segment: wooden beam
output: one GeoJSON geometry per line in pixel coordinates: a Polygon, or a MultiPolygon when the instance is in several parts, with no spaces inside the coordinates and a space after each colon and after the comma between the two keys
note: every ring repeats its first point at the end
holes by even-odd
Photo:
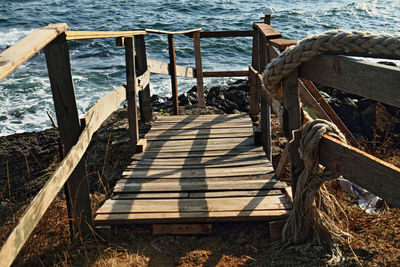
{"type": "Polygon", "coordinates": [[[300,156],[298,151],[301,134],[299,131],[302,126],[302,111],[300,105],[299,99],[298,82],[298,78],[297,69],[295,69],[284,77],[283,81],[284,97],[285,118],[284,123],[285,135],[286,133],[289,143],[289,149],[291,172],[292,187],[294,194],[296,190],[296,185],[298,177],[301,173],[304,168],[304,164],[300,156]]]}
{"type": "Polygon", "coordinates": [[[259,38],[259,34],[258,27],[257,29],[253,23],[253,31],[252,50],[252,66],[255,70],[259,72],[260,71],[259,68],[259,41],[258,43],[259,38]]]}
{"type": "Polygon", "coordinates": [[[257,118],[259,113],[259,109],[260,97],[261,93],[258,87],[257,86],[257,73],[253,66],[249,66],[249,73],[248,78],[250,89],[250,107],[249,114],[253,121],[257,121],[257,118]]]}
{"type": "MultiPolygon", "coordinates": [[[[237,30],[235,31],[215,31],[201,32],[200,34],[200,38],[215,38],[234,37],[252,37],[253,35],[253,31],[243,31],[237,30]]],[[[185,35],[191,38],[193,38],[193,33],[187,33],[185,35]]]]}
{"type": "Polygon", "coordinates": [[[168,34],[168,38],[169,52],[170,65],[171,81],[172,95],[173,109],[173,113],[174,115],[178,115],[179,111],[178,94],[177,77],[176,72],[176,59],[175,50],[174,39],[174,35],[170,34],[168,34]]]}
{"type": "Polygon", "coordinates": [[[246,70],[244,71],[204,71],[203,73],[203,77],[237,77],[248,76],[248,71],[246,70]]]}
{"type": "Polygon", "coordinates": [[[280,38],[282,37],[281,33],[277,31],[269,25],[264,23],[254,23],[253,26],[259,30],[260,34],[261,35],[265,37],[267,39],[271,39],[280,38]]]}
{"type": "MultiPolygon", "coordinates": [[[[65,34],[63,33],[45,47],[45,54],[54,103],[58,125],[60,139],[63,149],[63,153],[67,153],[76,143],[81,133],[81,128],[75,98],[74,88],[71,71],[69,49],[65,34]]],[[[77,238],[76,234],[80,232],[84,234],[90,233],[93,224],[89,194],[90,192],[84,160],[81,161],[65,185],[65,192],[70,220],[71,232],[73,238],[77,238]]]]}
{"type": "MultiPolygon", "coordinates": [[[[136,75],[139,76],[147,72],[148,68],[147,62],[146,47],[145,42],[144,35],[139,35],[134,37],[136,52],[136,75]]],[[[150,90],[150,84],[148,84],[144,89],[139,91],[139,102],[141,118],[142,122],[149,122],[153,120],[151,101],[150,90]]]]}
{"type": "Polygon", "coordinates": [[[275,171],[277,177],[280,178],[282,177],[282,174],[288,163],[289,157],[289,142],[287,142],[284,147],[282,154],[281,152],[281,157],[278,163],[277,167],[275,171]]]}
{"type": "Polygon", "coordinates": [[[79,138],[77,143],[72,147],[59,166],[30,204],[20,219],[17,225],[7,239],[0,251],[1,266],[10,266],[20,250],[58,193],[81,160],[84,155],[93,135],[109,115],[114,111],[118,109],[120,105],[125,99],[125,87],[119,87],[96,103],[89,111],[85,117],[87,122],[86,126],[79,138]]]}
{"type": "Polygon", "coordinates": [[[147,31],[140,30],[136,30],[134,31],[66,31],[66,36],[67,40],[76,40],[89,39],[108,38],[127,37],[131,37],[137,35],[145,35],[147,31]]]}
{"type": "Polygon", "coordinates": [[[144,30],[148,33],[163,34],[186,34],[184,35],[189,34],[196,32],[199,32],[203,29],[199,28],[194,28],[196,29],[192,29],[183,31],[168,31],[160,30],[150,29],[146,29],[144,30]]]}
{"type": "MultiPolygon", "coordinates": [[[[168,75],[171,75],[170,68],[170,64],[151,59],[147,59],[148,68],[152,74],[153,73],[168,75]]],[[[177,77],[181,77],[196,78],[196,76],[195,69],[188,67],[181,66],[177,65],[176,68],[176,75],[177,77]]]]}
{"type": "Polygon", "coordinates": [[[15,44],[3,51],[0,55],[0,81],[7,77],[11,73],[22,64],[34,55],[49,43],[55,38],[66,30],[68,26],[66,23],[60,23],[56,24],[50,24],[46,27],[40,28],[31,33],[15,44]]]}
{"type": "Polygon", "coordinates": [[[201,107],[205,107],[204,85],[203,78],[202,59],[201,54],[200,33],[201,32],[194,32],[193,35],[194,52],[195,56],[196,74],[197,82],[197,87],[198,105],[201,107]]]}
{"type": "Polygon", "coordinates": [[[400,206],[400,198],[399,194],[400,190],[400,168],[388,163],[358,149],[350,146],[334,138],[327,135],[324,135],[320,143],[319,154],[320,163],[331,170],[335,171],[337,175],[342,174],[345,178],[362,187],[374,194],[379,196],[393,205],[399,208],[400,206]]]}
{"type": "Polygon", "coordinates": [[[126,94],[128,106],[128,117],[129,127],[130,145],[133,152],[135,152],[137,143],[139,140],[139,128],[138,124],[137,103],[137,97],[136,93],[138,90],[136,75],[135,56],[135,47],[133,37],[127,37],[124,42],[125,46],[126,77],[127,83],[126,90],[126,94]]]}
{"type": "Polygon", "coordinates": [[[314,81],[318,83],[358,95],[370,98],[377,101],[398,107],[400,107],[400,70],[399,68],[371,62],[367,61],[363,61],[341,56],[332,56],[322,55],[302,64],[299,68],[299,73],[301,77],[314,81]]]}
{"type": "Polygon", "coordinates": [[[136,94],[138,94],[140,90],[145,90],[148,85],[149,87],[150,79],[150,70],[147,70],[146,72],[141,75],[136,77],[137,79],[137,88],[136,94]]]}

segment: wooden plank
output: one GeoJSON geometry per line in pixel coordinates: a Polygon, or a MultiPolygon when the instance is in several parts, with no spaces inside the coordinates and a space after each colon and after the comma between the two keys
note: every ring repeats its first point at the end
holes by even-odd
{"type": "Polygon", "coordinates": [[[196,123],[188,124],[179,124],[175,123],[171,124],[160,124],[154,123],[151,129],[153,131],[160,131],[171,130],[176,129],[174,130],[185,129],[219,129],[240,128],[247,128],[252,127],[251,123],[229,123],[224,124],[216,123],[200,123],[194,124],[196,123]]]}
{"type": "Polygon", "coordinates": [[[205,192],[201,192],[189,193],[189,198],[216,198],[235,197],[242,197],[267,196],[271,196],[282,195],[282,191],[280,190],[238,190],[234,191],[225,191],[205,192]]]}
{"type": "Polygon", "coordinates": [[[132,37],[127,37],[129,38],[125,38],[125,51],[126,73],[126,79],[127,81],[126,92],[128,107],[128,117],[129,129],[128,129],[130,140],[130,146],[132,151],[136,151],[136,146],[139,139],[139,132],[137,106],[137,97],[136,93],[138,90],[138,86],[136,77],[135,54],[135,45],[132,37]]]}
{"type": "Polygon", "coordinates": [[[121,103],[125,99],[124,92],[124,88],[120,87],[99,101],[89,111],[94,115],[86,116],[87,120],[86,126],[75,145],[70,150],[53,174],[33,200],[4,244],[0,251],[0,257],[4,266],[10,265],[44,214],[51,203],[72,173],[74,169],[79,163],[85,153],[88,146],[93,135],[109,115],[114,111],[118,109],[121,103]]]}
{"type": "MultiPolygon", "coordinates": [[[[236,37],[252,37],[253,31],[244,31],[236,30],[234,31],[214,31],[200,32],[200,38],[217,38],[236,37]]],[[[193,33],[189,33],[185,35],[191,38],[193,38],[193,33]]]]}
{"type": "Polygon", "coordinates": [[[153,224],[152,227],[152,231],[153,235],[168,235],[172,234],[176,235],[183,234],[185,235],[190,234],[211,234],[212,232],[212,224],[153,224]]]}
{"type": "MultiPolygon", "coordinates": [[[[134,37],[136,52],[136,57],[135,55],[136,63],[136,75],[139,76],[147,72],[148,68],[147,63],[146,47],[145,42],[144,35],[139,35],[134,37]]],[[[150,92],[150,84],[147,84],[147,86],[139,92],[139,96],[140,116],[142,122],[149,122],[153,120],[152,111],[150,92]]]]}
{"type": "Polygon", "coordinates": [[[249,66],[249,79],[248,77],[250,88],[250,109],[249,113],[252,118],[254,117],[255,120],[257,120],[256,115],[257,117],[260,111],[260,98],[261,94],[260,92],[260,88],[257,87],[257,78],[259,77],[256,77],[258,72],[255,70],[253,66],[249,66]]]}
{"type": "Polygon", "coordinates": [[[272,164],[266,159],[261,160],[253,160],[249,161],[243,160],[242,161],[230,162],[215,164],[208,165],[207,163],[203,164],[192,164],[184,162],[179,164],[174,162],[167,165],[164,162],[164,165],[158,164],[154,165],[150,163],[144,164],[140,164],[140,162],[133,163],[127,166],[127,170],[139,171],[146,170],[160,170],[169,171],[174,170],[191,169],[193,170],[198,169],[203,170],[207,169],[216,168],[221,169],[219,168],[234,167],[241,167],[245,166],[252,167],[263,166],[267,166],[272,167],[272,164]]]}
{"type": "MultiPolygon", "coordinates": [[[[155,73],[160,74],[169,75],[171,74],[170,69],[170,65],[169,63],[156,61],[157,60],[148,59],[147,61],[148,67],[151,73],[155,73]]],[[[195,73],[195,69],[188,67],[187,67],[176,65],[176,76],[179,77],[183,77],[194,78],[196,77],[195,73]]]]}
{"type": "Polygon", "coordinates": [[[263,221],[274,220],[289,216],[290,211],[286,209],[280,210],[269,210],[237,211],[207,212],[198,212],[154,213],[141,213],[119,214],[97,214],[95,220],[97,225],[123,224],[132,223],[155,223],[160,222],[165,223],[184,222],[188,223],[193,222],[197,223],[202,222],[206,222],[247,221],[263,221]]]}
{"type": "Polygon", "coordinates": [[[185,169],[170,170],[166,169],[154,169],[146,170],[126,169],[122,174],[122,178],[129,179],[153,179],[158,178],[169,179],[182,178],[180,179],[189,178],[205,178],[230,177],[244,175],[259,175],[271,173],[273,172],[273,168],[261,165],[257,165],[255,166],[244,166],[225,168],[215,168],[193,169],[189,170],[185,169]]]}
{"type": "Polygon", "coordinates": [[[108,38],[127,37],[131,37],[137,35],[145,35],[147,31],[140,30],[136,30],[134,31],[66,31],[66,36],[67,40],[76,40],[89,39],[108,38]]]}
{"type": "Polygon", "coordinates": [[[50,24],[46,27],[40,28],[31,33],[15,44],[3,51],[0,55],[0,81],[1,81],[14,71],[18,67],[34,55],[49,43],[55,38],[66,30],[68,26],[66,23],[60,23],[56,24],[50,24]]]}
{"type": "Polygon", "coordinates": [[[259,66],[259,41],[258,43],[259,37],[259,33],[260,35],[258,28],[253,24],[252,26],[253,30],[253,34],[252,51],[252,62],[251,67],[253,67],[256,71],[260,71],[259,66]]]}
{"type": "Polygon", "coordinates": [[[211,157],[235,156],[239,154],[242,155],[260,155],[260,151],[264,155],[265,155],[263,151],[262,147],[251,147],[241,146],[243,147],[229,148],[231,149],[219,150],[199,151],[197,152],[188,150],[185,152],[174,151],[172,154],[170,149],[165,153],[157,151],[151,152],[153,151],[147,151],[144,153],[139,154],[132,157],[133,160],[151,159],[158,158],[156,159],[182,158],[211,157]]]}
{"type": "Polygon", "coordinates": [[[204,71],[203,73],[203,77],[241,77],[248,76],[248,71],[246,70],[244,71],[204,71]]]}
{"type": "Polygon", "coordinates": [[[282,174],[288,163],[289,159],[289,143],[287,142],[284,147],[282,154],[281,152],[281,157],[278,164],[276,169],[275,172],[277,177],[280,178],[282,177],[282,174]]]}
{"type": "Polygon", "coordinates": [[[171,136],[184,136],[189,135],[187,136],[205,135],[224,134],[229,133],[234,134],[247,133],[252,133],[253,130],[250,128],[238,128],[236,129],[188,129],[178,130],[156,131],[151,131],[146,134],[146,137],[171,136]]]}
{"type": "Polygon", "coordinates": [[[332,56],[322,55],[302,64],[299,68],[299,73],[301,77],[314,81],[318,83],[342,90],[358,95],[370,98],[393,106],[400,107],[400,81],[400,72],[399,68],[371,62],[367,61],[362,61],[342,56],[332,56]]]}
{"type": "MultiPolygon", "coordinates": [[[[185,182],[185,184],[190,183],[196,183],[207,182],[205,183],[214,182],[230,182],[251,181],[260,180],[262,179],[267,180],[274,176],[273,172],[266,174],[239,174],[235,176],[231,176],[223,177],[224,176],[216,177],[206,177],[208,178],[200,177],[190,177],[182,179],[183,178],[170,178],[166,179],[162,178],[123,178],[119,180],[118,185],[121,186],[132,183],[133,182],[137,184],[159,184],[170,183],[175,184],[181,182],[185,182]]],[[[185,186],[180,189],[186,192],[185,186]]],[[[203,190],[196,190],[199,191],[204,191],[208,189],[203,187],[203,190]]],[[[128,189],[125,193],[132,193],[128,189]]]]}
{"type": "Polygon", "coordinates": [[[300,132],[298,131],[302,126],[302,117],[299,99],[298,82],[298,78],[297,69],[295,69],[286,76],[285,76],[283,80],[284,98],[284,103],[285,111],[287,115],[287,122],[284,121],[284,128],[288,132],[286,132],[289,142],[289,149],[291,172],[291,177],[293,192],[295,192],[297,180],[304,167],[303,161],[300,157],[298,150],[299,146],[300,132]]]}
{"type": "Polygon", "coordinates": [[[136,77],[137,79],[137,88],[136,94],[140,93],[139,92],[139,91],[144,90],[149,86],[150,80],[150,72],[148,69],[146,72],[141,75],[136,77]]]}
{"type": "Polygon", "coordinates": [[[152,193],[120,193],[115,195],[110,198],[113,199],[160,199],[181,198],[188,198],[190,193],[182,192],[154,192],[152,193]]]}
{"type": "Polygon", "coordinates": [[[168,34],[168,40],[169,54],[170,64],[171,82],[172,94],[173,110],[173,114],[177,116],[179,112],[178,95],[177,77],[176,70],[176,59],[175,50],[174,39],[174,35],[170,34],[168,34]]]}
{"type": "Polygon", "coordinates": [[[147,143],[147,139],[141,139],[137,142],[136,147],[136,153],[141,153],[147,150],[148,145],[147,143]]]}
{"type": "MultiPolygon", "coordinates": [[[[151,136],[146,136],[146,138],[150,141],[172,140],[192,140],[209,139],[228,138],[232,136],[232,134],[227,133],[223,133],[219,134],[217,133],[215,134],[207,134],[187,135],[183,135],[175,136],[167,135],[151,136]]],[[[234,133],[235,137],[252,137],[253,133],[251,132],[249,133],[234,133]]]]}
{"type": "Polygon", "coordinates": [[[189,120],[184,120],[186,119],[176,121],[170,120],[155,121],[152,126],[156,127],[157,126],[164,126],[170,124],[170,125],[183,126],[188,126],[215,125],[227,126],[238,125],[249,125],[249,129],[253,125],[251,121],[252,120],[245,118],[247,119],[240,119],[234,120],[236,119],[228,120],[230,119],[224,120],[215,119],[209,120],[202,120],[204,121],[198,120],[191,121],[189,120]]]}
{"type": "Polygon", "coordinates": [[[135,180],[124,180],[117,183],[114,189],[114,193],[123,192],[152,192],[156,191],[158,192],[179,191],[183,189],[187,191],[221,190],[261,190],[277,188],[283,188],[287,184],[270,178],[274,175],[265,175],[262,179],[258,180],[250,179],[252,180],[238,180],[220,181],[213,179],[207,179],[200,181],[183,181],[179,180],[158,182],[150,182],[146,183],[136,182],[132,182],[135,180]]]}
{"type": "Polygon", "coordinates": [[[287,197],[267,196],[260,197],[246,197],[234,198],[234,197],[219,199],[221,198],[191,199],[165,199],[143,200],[136,200],[133,202],[130,200],[108,200],[98,209],[97,214],[118,213],[123,213],[152,212],[192,212],[215,211],[244,211],[261,210],[284,209],[290,209],[292,206],[290,201],[287,197]]]}
{"type": "Polygon", "coordinates": [[[329,136],[324,135],[320,143],[319,156],[320,163],[330,169],[336,172],[338,176],[342,174],[345,178],[362,187],[374,194],[379,196],[393,205],[400,208],[400,199],[399,195],[400,189],[400,168],[394,166],[356,148],[352,147],[329,136]]]}
{"type": "Polygon", "coordinates": [[[195,32],[199,32],[203,29],[199,28],[194,28],[196,29],[192,29],[183,31],[168,31],[162,30],[150,29],[146,29],[144,30],[148,33],[163,34],[186,34],[195,32]]]}
{"type": "Polygon", "coordinates": [[[251,145],[253,140],[251,138],[241,137],[235,138],[237,137],[234,137],[230,138],[223,138],[215,140],[211,139],[212,140],[179,140],[163,141],[159,141],[153,140],[150,144],[149,148],[164,147],[189,146],[189,148],[193,148],[195,146],[201,146],[205,148],[206,146],[211,145],[223,146],[227,145],[228,146],[247,145],[251,145]]]}
{"type": "Polygon", "coordinates": [[[281,33],[280,33],[273,28],[269,25],[264,23],[254,23],[253,26],[259,30],[260,34],[261,35],[268,39],[273,39],[280,38],[282,37],[281,33]]]}
{"type": "Polygon", "coordinates": [[[164,116],[158,116],[157,119],[159,121],[163,121],[174,120],[172,121],[179,120],[190,120],[188,121],[197,120],[203,121],[216,120],[226,121],[235,120],[250,120],[248,115],[246,114],[209,114],[205,115],[184,115],[164,116]]]}
{"type": "Polygon", "coordinates": [[[275,38],[277,39],[271,39],[267,40],[267,43],[277,48],[281,51],[283,51],[287,49],[289,47],[297,44],[297,41],[295,40],[284,39],[280,38],[275,38]]]}
{"type": "Polygon", "coordinates": [[[200,36],[200,32],[194,32],[193,35],[194,52],[195,58],[196,71],[197,87],[198,105],[201,107],[205,107],[204,85],[203,80],[203,73],[202,62],[201,51],[200,36]]]}
{"type": "MultiPolygon", "coordinates": [[[[57,120],[60,139],[62,146],[62,154],[67,153],[76,143],[81,133],[81,127],[76,104],[74,88],[71,71],[69,49],[65,34],[63,33],[45,47],[45,55],[57,120]]],[[[84,161],[82,158],[81,161],[67,181],[64,188],[68,210],[68,215],[71,221],[70,226],[71,235],[73,239],[77,238],[77,233],[86,234],[90,233],[93,226],[91,207],[89,195],[90,191],[84,161]]]]}

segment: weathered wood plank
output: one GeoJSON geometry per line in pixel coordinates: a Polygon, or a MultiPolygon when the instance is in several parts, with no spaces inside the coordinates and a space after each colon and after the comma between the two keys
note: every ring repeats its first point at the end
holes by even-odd
{"type": "Polygon", "coordinates": [[[157,155],[147,157],[145,156],[139,157],[141,156],[136,156],[132,157],[133,161],[132,163],[136,163],[144,165],[148,164],[157,165],[164,165],[169,162],[172,165],[185,163],[188,164],[206,164],[211,165],[229,162],[235,162],[246,161],[259,160],[266,159],[265,154],[261,151],[258,153],[242,153],[239,151],[234,154],[230,155],[210,156],[205,155],[201,155],[190,157],[175,157],[175,153],[170,155],[169,158],[158,158],[157,155]]]}
{"type": "Polygon", "coordinates": [[[178,94],[177,78],[176,61],[175,48],[174,39],[174,35],[170,34],[169,33],[168,38],[169,55],[170,63],[171,82],[172,94],[173,110],[173,114],[176,115],[179,113],[178,94]]]}
{"type": "Polygon", "coordinates": [[[225,191],[203,192],[189,193],[188,197],[191,198],[216,198],[235,197],[243,197],[264,196],[277,196],[277,195],[281,196],[283,191],[274,189],[275,190],[247,190],[225,191]]]}
{"type": "Polygon", "coordinates": [[[247,128],[252,127],[252,123],[231,123],[227,124],[213,123],[203,123],[182,124],[175,123],[169,124],[160,124],[154,123],[152,127],[152,131],[158,131],[173,130],[173,129],[177,130],[182,129],[219,129],[240,128],[247,128]]]}
{"type": "Polygon", "coordinates": [[[0,55],[0,81],[7,77],[11,73],[22,64],[34,55],[43,48],[55,38],[66,30],[68,26],[66,23],[60,23],[56,24],[50,24],[46,27],[40,28],[31,33],[15,44],[3,51],[0,55]]]}
{"type": "Polygon", "coordinates": [[[146,32],[142,30],[137,30],[133,31],[65,31],[67,40],[76,40],[89,39],[108,38],[127,37],[131,37],[137,35],[142,35],[146,34],[146,32]]]}
{"type": "Polygon", "coordinates": [[[113,196],[110,198],[115,200],[118,199],[160,199],[181,198],[187,198],[189,197],[189,193],[183,192],[157,192],[154,192],[150,193],[120,193],[113,196]]]}
{"type": "Polygon", "coordinates": [[[226,198],[186,199],[165,199],[143,200],[135,200],[134,202],[127,200],[107,200],[97,212],[97,214],[118,213],[133,213],[146,211],[147,212],[187,212],[216,211],[237,211],[283,209],[291,209],[291,202],[286,196],[263,196],[261,197],[241,197],[237,198],[233,197],[226,198]]]}
{"type": "MultiPolygon", "coordinates": [[[[148,67],[151,73],[154,73],[167,75],[171,75],[170,69],[170,65],[169,63],[156,61],[157,60],[148,59],[147,61],[148,67]]],[[[176,75],[177,77],[181,77],[196,78],[195,71],[196,70],[190,67],[187,67],[176,65],[176,75]]]]}
{"type": "Polygon", "coordinates": [[[17,254],[44,214],[51,203],[72,173],[74,169],[78,164],[86,151],[93,134],[101,125],[108,116],[114,111],[118,109],[123,99],[125,99],[124,94],[125,89],[120,87],[96,103],[89,111],[94,115],[86,116],[86,127],[80,136],[78,142],[71,149],[45,185],[36,196],[28,207],[16,226],[1,249],[0,254],[1,261],[5,266],[10,265],[17,254]],[[105,99],[115,99],[114,101],[105,99]]]}
{"type": "Polygon", "coordinates": [[[150,144],[149,149],[161,147],[178,147],[176,146],[184,147],[193,148],[196,146],[206,148],[206,146],[210,145],[223,146],[229,146],[234,147],[239,145],[243,146],[244,145],[253,145],[252,141],[253,142],[252,138],[244,137],[237,137],[239,138],[233,137],[235,138],[222,138],[214,140],[215,139],[206,140],[200,139],[202,140],[181,140],[161,141],[153,140],[150,144]]]}
{"type": "MultiPolygon", "coordinates": [[[[72,77],[68,44],[64,32],[45,47],[45,55],[57,119],[61,145],[62,145],[62,156],[70,150],[76,143],[81,133],[81,129],[75,97],[74,87],[72,77]]],[[[84,235],[90,233],[90,229],[93,225],[91,207],[89,195],[90,191],[84,161],[82,158],[81,161],[67,181],[64,188],[65,192],[68,211],[68,215],[70,219],[70,230],[73,239],[77,238],[77,234],[80,233],[84,235]]]]}
{"type": "MultiPolygon", "coordinates": [[[[134,45],[136,49],[135,63],[136,65],[136,76],[140,76],[144,74],[148,71],[147,58],[145,40],[144,35],[138,35],[134,37],[134,45]]],[[[153,120],[152,111],[150,92],[150,84],[148,83],[143,89],[139,91],[139,95],[140,117],[143,122],[149,122],[153,120]]]]}
{"type": "Polygon", "coordinates": [[[400,199],[399,195],[400,189],[400,168],[394,166],[360,150],[343,143],[330,136],[324,135],[320,143],[319,155],[321,164],[336,172],[337,172],[338,177],[341,173],[345,178],[375,194],[381,197],[396,207],[400,207],[400,199]]]}
{"type": "Polygon", "coordinates": [[[290,46],[298,44],[296,40],[283,39],[281,38],[277,38],[275,39],[271,39],[267,40],[267,43],[277,48],[281,51],[283,51],[290,46]]]}
{"type": "Polygon", "coordinates": [[[136,151],[136,145],[139,140],[138,112],[137,103],[137,97],[136,93],[138,90],[138,86],[136,77],[135,54],[135,46],[134,41],[132,37],[127,37],[129,38],[125,38],[125,51],[126,73],[126,79],[127,81],[126,92],[128,107],[128,116],[130,144],[132,151],[136,151]]]}
{"type": "Polygon", "coordinates": [[[203,78],[202,58],[201,53],[200,32],[194,32],[193,35],[194,52],[195,58],[196,71],[197,87],[198,105],[201,107],[205,107],[204,85],[203,78]]]}
{"type": "Polygon", "coordinates": [[[146,29],[144,30],[148,33],[163,34],[187,34],[195,32],[198,32],[202,30],[201,28],[194,28],[196,29],[192,29],[183,31],[170,31],[160,30],[150,29],[146,29]]]}
{"type": "Polygon", "coordinates": [[[165,153],[161,151],[147,151],[143,153],[135,155],[131,158],[134,160],[151,159],[157,158],[158,159],[183,158],[187,158],[206,157],[204,158],[213,157],[222,157],[224,156],[229,157],[238,155],[260,155],[262,152],[264,156],[265,155],[263,151],[262,147],[249,147],[243,146],[245,147],[236,147],[228,149],[223,150],[223,149],[219,150],[199,151],[197,152],[188,150],[183,152],[175,151],[173,153],[169,150],[165,153]]]}
{"type": "Polygon", "coordinates": [[[250,128],[241,128],[227,129],[221,128],[223,129],[187,129],[177,130],[155,131],[151,131],[146,134],[146,137],[150,137],[169,136],[184,136],[188,135],[189,136],[206,135],[223,134],[231,133],[232,135],[231,136],[235,134],[246,133],[252,133],[253,130],[250,128]]]}
{"type": "MultiPolygon", "coordinates": [[[[168,135],[150,136],[146,136],[147,139],[151,141],[173,140],[192,140],[209,139],[228,138],[232,136],[234,134],[230,133],[215,133],[213,134],[206,134],[186,135],[180,135],[176,136],[168,135]]],[[[245,132],[239,133],[241,132],[237,133],[234,133],[235,137],[249,137],[254,136],[252,132],[245,133],[245,132]]]]}
{"type": "Polygon", "coordinates": [[[95,220],[97,225],[123,224],[132,223],[155,223],[160,222],[165,223],[172,222],[170,223],[179,222],[210,222],[233,221],[263,221],[274,220],[289,216],[290,210],[283,209],[281,210],[261,210],[263,211],[256,210],[250,211],[206,212],[187,212],[165,213],[141,213],[119,214],[97,214],[95,220]]]}
{"type": "Polygon", "coordinates": [[[246,70],[244,71],[204,71],[203,73],[203,77],[241,77],[248,76],[248,71],[246,70]]]}
{"type": "Polygon", "coordinates": [[[172,234],[177,235],[182,234],[186,235],[189,234],[211,234],[212,232],[212,224],[153,224],[152,227],[152,231],[153,235],[163,235],[167,234],[168,235],[172,234]]]}
{"type": "MultiPolygon", "coordinates": [[[[200,32],[200,38],[213,38],[240,37],[252,37],[253,31],[241,31],[237,30],[235,31],[214,31],[200,32]]],[[[191,38],[193,38],[193,33],[187,33],[185,35],[191,38]]]]}
{"type": "Polygon", "coordinates": [[[289,141],[289,149],[291,172],[292,188],[295,193],[297,180],[304,167],[302,159],[301,159],[298,151],[300,139],[300,134],[298,130],[300,130],[302,126],[302,111],[300,105],[299,98],[298,81],[298,77],[297,68],[290,73],[283,79],[284,99],[284,103],[285,111],[287,115],[287,119],[284,123],[284,128],[287,132],[285,133],[289,141]]]}
{"type": "Polygon", "coordinates": [[[183,189],[189,191],[219,190],[257,190],[279,188],[285,188],[286,183],[271,179],[274,175],[265,175],[262,179],[258,180],[250,179],[252,180],[231,180],[227,181],[209,180],[211,179],[195,182],[175,180],[177,181],[158,182],[156,183],[151,182],[145,183],[131,182],[135,180],[124,180],[126,183],[117,183],[114,189],[114,192],[149,192],[156,191],[160,192],[179,191],[183,189]]]}
{"type": "Polygon", "coordinates": [[[127,166],[127,169],[133,169],[134,171],[149,170],[171,170],[190,169],[194,170],[197,169],[206,170],[204,169],[217,168],[236,167],[243,166],[256,167],[261,164],[263,165],[272,167],[272,165],[266,158],[258,160],[241,160],[232,162],[228,162],[224,163],[222,162],[211,164],[209,165],[207,162],[202,164],[197,163],[195,164],[191,164],[186,162],[180,163],[172,162],[166,166],[166,163],[162,164],[153,164],[149,162],[146,164],[141,164],[141,162],[134,163],[127,166]]]}
{"type": "Polygon", "coordinates": [[[302,64],[299,68],[299,72],[300,76],[318,83],[342,90],[358,95],[370,98],[380,102],[395,106],[400,107],[400,74],[399,68],[371,62],[367,61],[362,61],[342,56],[332,56],[322,55],[302,64]]]}

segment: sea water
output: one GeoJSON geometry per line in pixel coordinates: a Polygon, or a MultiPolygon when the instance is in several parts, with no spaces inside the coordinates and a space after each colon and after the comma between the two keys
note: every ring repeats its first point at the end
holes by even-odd
{"type": "MultiPolygon", "coordinates": [[[[37,28],[45,26],[51,23],[66,22],[71,30],[119,31],[149,28],[154,29],[177,31],[200,28],[204,31],[235,30],[251,30],[253,22],[259,21],[264,7],[269,6],[275,10],[271,25],[282,33],[284,38],[300,40],[310,35],[334,29],[361,30],[382,33],[398,34],[400,30],[400,1],[394,0],[379,1],[375,0],[361,1],[318,1],[314,0],[292,1],[283,1],[279,0],[263,1],[198,0],[194,1],[182,0],[173,1],[163,0],[130,1],[126,0],[105,0],[101,1],[89,0],[42,0],[38,1],[18,0],[0,0],[0,52],[13,44],[37,28]]],[[[55,116],[49,80],[43,51],[40,52],[21,66],[12,74],[0,83],[0,136],[19,132],[36,131],[51,127],[46,111],[55,116]]],[[[115,39],[93,39],[69,41],[72,71],[79,114],[83,114],[100,98],[125,82],[124,48],[115,46],[115,39]]],[[[203,70],[246,70],[251,61],[251,38],[235,38],[217,39],[201,39],[203,64],[203,70]]],[[[146,38],[148,58],[168,62],[168,43],[166,35],[148,34],[146,38]]],[[[194,67],[193,43],[191,39],[178,34],[175,38],[177,64],[194,67]]],[[[167,96],[172,94],[169,76],[151,75],[151,93],[167,96]]],[[[186,91],[196,84],[195,79],[178,78],[179,93],[186,91]]],[[[232,78],[205,78],[205,87],[231,82],[232,78]]]]}

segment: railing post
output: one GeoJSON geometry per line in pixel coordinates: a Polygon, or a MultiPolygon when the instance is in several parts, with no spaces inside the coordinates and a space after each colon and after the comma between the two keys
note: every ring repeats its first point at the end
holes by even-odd
{"type": "Polygon", "coordinates": [[[179,111],[178,102],[178,89],[177,85],[176,64],[176,59],[174,41],[174,35],[172,34],[168,34],[169,53],[170,63],[170,68],[171,82],[172,92],[173,112],[174,115],[178,115],[179,111]]]}
{"type": "Polygon", "coordinates": [[[302,126],[302,120],[301,109],[299,100],[298,77],[298,73],[296,68],[292,72],[285,76],[283,80],[284,102],[284,107],[285,113],[284,120],[284,126],[288,138],[289,146],[290,163],[292,186],[292,191],[294,195],[296,188],[297,180],[300,174],[304,167],[304,163],[301,159],[298,151],[300,138],[300,130],[302,126]]]}
{"type": "MultiPolygon", "coordinates": [[[[56,113],[60,138],[64,154],[66,154],[76,143],[80,135],[81,131],[76,103],[75,99],[74,88],[71,71],[70,62],[69,49],[65,33],[63,33],[45,47],[45,53],[48,71],[56,113]]],[[[76,239],[79,234],[88,234],[94,229],[89,195],[90,191],[83,157],[64,186],[70,222],[70,227],[72,239],[76,239]]]]}
{"type": "Polygon", "coordinates": [[[193,33],[194,51],[195,57],[196,73],[197,83],[197,87],[198,105],[201,107],[205,107],[204,85],[203,78],[202,60],[201,55],[200,32],[201,31],[198,31],[193,33]]]}
{"type": "Polygon", "coordinates": [[[139,140],[139,132],[137,110],[137,92],[138,88],[136,74],[135,54],[134,52],[135,50],[134,37],[125,37],[124,42],[125,50],[126,72],[126,77],[127,81],[126,92],[128,107],[128,112],[129,132],[131,148],[133,152],[135,152],[137,143],[139,140]]]}
{"type": "MultiPolygon", "coordinates": [[[[145,43],[144,35],[137,35],[134,39],[136,50],[136,75],[139,76],[145,73],[148,68],[147,63],[147,59],[145,43]]],[[[138,94],[139,94],[139,102],[141,117],[142,122],[149,122],[153,120],[152,113],[151,99],[150,92],[150,84],[147,84],[144,89],[140,90],[138,94]]]]}

